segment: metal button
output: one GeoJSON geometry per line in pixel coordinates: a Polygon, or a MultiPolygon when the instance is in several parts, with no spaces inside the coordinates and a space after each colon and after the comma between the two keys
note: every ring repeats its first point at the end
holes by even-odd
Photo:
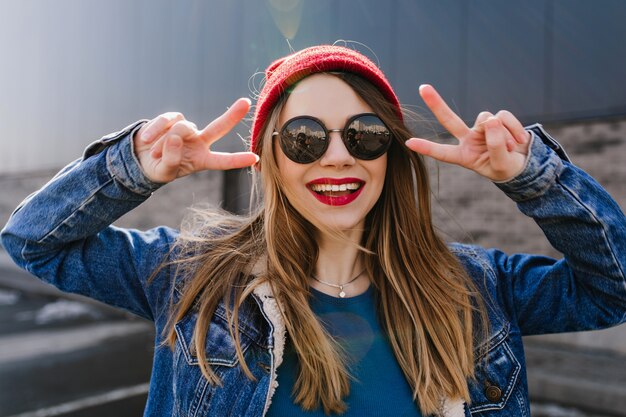
{"type": "Polygon", "coordinates": [[[492,385],[489,386],[485,388],[485,394],[488,400],[492,402],[497,402],[501,400],[502,396],[502,392],[500,388],[496,386],[492,385]]]}

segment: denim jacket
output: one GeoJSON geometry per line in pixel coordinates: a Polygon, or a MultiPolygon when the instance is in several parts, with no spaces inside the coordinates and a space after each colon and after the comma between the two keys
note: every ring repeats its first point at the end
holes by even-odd
{"type": "MultiPolygon", "coordinates": [[[[157,338],[145,416],[264,416],[271,402],[286,336],[278,305],[267,286],[259,288],[243,303],[239,326],[244,356],[256,380],[250,380],[242,372],[227,325],[224,306],[217,306],[206,339],[207,360],[224,384],[212,387],[201,374],[191,338],[198,311],[192,310],[174,326],[178,339],[174,349],[159,345],[158,337],[166,323],[170,301],[179,299],[181,278],[172,267],[163,269],[149,286],[146,279],[163,258],[177,256],[168,252],[179,231],[163,226],[144,231],[114,227],[111,223],[146,200],[160,185],[144,177],[132,149],[131,136],[142,125],[141,121],[89,145],[82,156],[65,167],[40,190],[27,197],[14,212],[1,234],[3,245],[18,265],[61,290],[82,294],[129,311],[155,322],[157,338]]],[[[529,156],[522,172],[512,180],[495,184],[518,204],[519,209],[538,223],[553,246],[565,255],[561,260],[526,254],[505,255],[502,251],[458,243],[449,245],[484,294],[491,324],[486,353],[476,364],[476,380],[469,381],[471,403],[443,397],[439,416],[529,416],[529,405],[522,335],[598,329],[626,322],[626,220],[618,205],[594,180],[567,160],[567,156],[539,125],[534,125],[529,156]]]]}

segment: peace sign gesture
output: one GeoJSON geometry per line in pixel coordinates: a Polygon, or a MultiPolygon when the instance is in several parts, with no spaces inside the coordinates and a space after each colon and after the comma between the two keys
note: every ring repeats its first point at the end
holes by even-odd
{"type": "Polygon", "coordinates": [[[256,163],[258,158],[253,152],[224,153],[211,151],[209,146],[225,135],[243,118],[250,108],[250,103],[248,99],[242,98],[237,100],[226,112],[209,124],[202,130],[198,130],[195,124],[185,119],[181,113],[172,112],[163,114],[151,120],[138,131],[133,140],[134,150],[144,173],[150,180],[160,183],[165,183],[198,171],[207,170],[225,170],[250,166],[256,163]]]}
{"type": "Polygon", "coordinates": [[[460,143],[454,145],[440,144],[427,140],[413,137],[406,142],[407,147],[414,151],[444,162],[455,164],[472,170],[493,181],[501,181],[511,179],[521,172],[524,165],[530,141],[530,133],[525,130],[517,118],[508,111],[503,110],[494,115],[488,112],[481,112],[476,119],[473,127],[469,128],[461,118],[451,110],[435,89],[431,85],[423,84],[419,89],[421,97],[434,114],[438,120],[460,143]]]}

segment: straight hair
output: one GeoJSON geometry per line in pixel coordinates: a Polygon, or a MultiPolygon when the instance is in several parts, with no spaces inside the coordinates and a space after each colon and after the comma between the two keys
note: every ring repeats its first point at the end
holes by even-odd
{"type": "MultiPolygon", "coordinates": [[[[340,414],[346,411],[345,399],[350,390],[350,377],[342,350],[327,332],[308,304],[311,296],[309,278],[314,274],[319,250],[314,237],[316,229],[354,245],[340,231],[310,222],[290,204],[275,159],[272,134],[289,94],[283,94],[261,131],[260,164],[262,196],[247,216],[237,216],[209,209],[192,209],[172,250],[179,254],[172,262],[177,267],[177,276],[189,277],[184,283],[180,299],[171,305],[171,313],[164,331],[164,343],[174,348],[177,336],[173,326],[193,308],[198,310],[198,318],[192,335],[202,374],[212,384],[221,384],[220,378],[206,361],[205,343],[212,317],[218,305],[223,303],[240,366],[248,378],[255,379],[245,360],[238,326],[240,306],[259,284],[268,283],[280,306],[288,337],[297,355],[299,367],[292,398],[305,410],[323,409],[326,414],[340,414]]],[[[395,356],[413,392],[413,398],[424,415],[438,413],[444,398],[470,400],[467,380],[473,378],[475,362],[482,355],[478,350],[487,335],[488,322],[485,304],[475,284],[435,230],[432,223],[431,194],[427,169],[422,157],[406,148],[404,142],[412,135],[391,104],[367,81],[351,73],[331,72],[349,85],[379,116],[391,130],[394,140],[388,152],[388,161],[382,194],[366,218],[364,235],[357,248],[362,252],[366,271],[377,291],[377,315],[388,337],[395,356]]]]}

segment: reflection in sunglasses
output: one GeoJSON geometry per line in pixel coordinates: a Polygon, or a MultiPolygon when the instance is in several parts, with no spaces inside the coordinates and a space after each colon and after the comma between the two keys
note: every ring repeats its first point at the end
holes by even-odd
{"type": "Polygon", "coordinates": [[[342,139],[349,152],[356,158],[367,160],[376,159],[386,152],[391,142],[391,133],[383,121],[374,114],[367,113],[353,116],[348,120],[344,129],[329,129],[317,118],[310,116],[298,116],[287,121],[281,130],[280,137],[281,148],[289,158],[298,163],[310,163],[320,158],[327,149],[329,132],[334,131],[341,132],[342,139]]]}

